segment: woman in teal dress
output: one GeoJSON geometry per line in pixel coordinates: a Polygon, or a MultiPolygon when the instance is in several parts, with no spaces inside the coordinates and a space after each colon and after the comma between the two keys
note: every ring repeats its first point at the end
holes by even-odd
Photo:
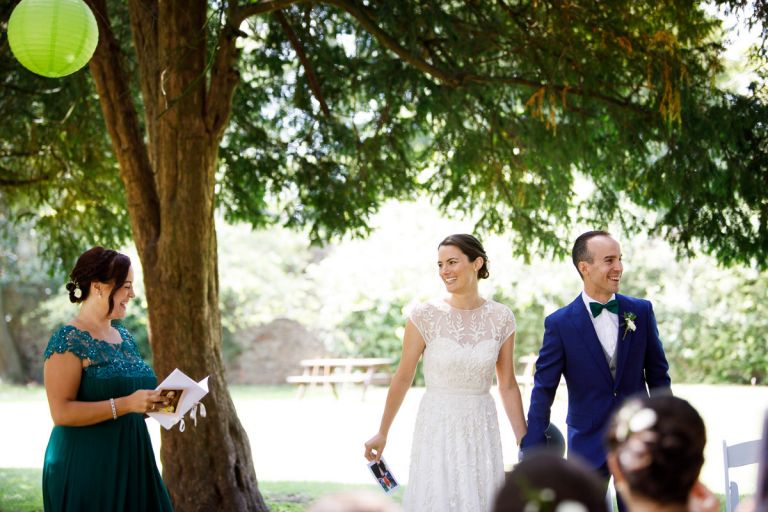
{"type": "Polygon", "coordinates": [[[164,400],[154,389],[158,383],[153,370],[142,360],[132,336],[124,327],[112,326],[111,321],[125,317],[127,304],[133,297],[133,271],[128,257],[115,251],[94,247],[80,256],[67,284],[70,301],[80,304],[80,310],[70,323],[53,333],[45,352],[44,381],[54,427],[46,450],[43,472],[43,496],[45,511],[108,511],[112,512],[147,511],[171,511],[172,507],[168,492],[159,473],[143,414],[162,405],[164,400]]]}

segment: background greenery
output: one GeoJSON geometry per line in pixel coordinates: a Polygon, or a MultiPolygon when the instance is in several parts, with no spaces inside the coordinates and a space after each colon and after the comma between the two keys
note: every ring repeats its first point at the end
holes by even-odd
{"type": "MultiPolygon", "coordinates": [[[[224,357],[232,362],[245,349],[240,342],[246,330],[280,317],[296,319],[320,337],[331,351],[342,355],[399,357],[402,333],[408,309],[414,302],[442,294],[434,260],[436,244],[448,233],[471,230],[471,221],[448,220],[426,202],[390,202],[374,220],[375,230],[367,239],[347,239],[320,248],[311,244],[305,233],[279,229],[252,232],[249,226],[219,223],[222,322],[224,327],[224,357]]],[[[675,382],[767,383],[768,377],[768,347],[764,334],[768,326],[768,272],[744,266],[722,268],[708,255],[680,259],[666,242],[644,236],[627,239],[618,230],[617,235],[623,242],[625,269],[621,292],[652,299],[675,382]]],[[[490,258],[491,279],[481,282],[481,293],[511,307],[518,325],[517,356],[539,351],[544,316],[574,299],[581,286],[570,261],[533,258],[527,262],[514,255],[514,236],[493,236],[484,241],[490,258]]],[[[6,319],[15,343],[22,349],[26,380],[41,380],[41,353],[52,330],[74,313],[64,291],[65,276],[44,273],[44,255],[34,252],[34,234],[31,230],[3,254],[4,271],[2,285],[6,319]],[[22,256],[10,261],[11,250],[18,250],[22,256]]],[[[146,306],[139,277],[136,296],[125,322],[136,336],[146,356],[151,357],[146,336],[146,306]]],[[[416,384],[424,382],[419,371],[416,384]]]]}

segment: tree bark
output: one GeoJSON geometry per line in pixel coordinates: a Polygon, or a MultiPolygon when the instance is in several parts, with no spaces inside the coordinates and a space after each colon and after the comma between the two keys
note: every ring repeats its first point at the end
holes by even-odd
{"type": "Polygon", "coordinates": [[[217,247],[214,220],[215,169],[219,143],[228,114],[237,74],[225,65],[234,66],[234,42],[225,48],[232,55],[217,65],[219,94],[211,98],[206,89],[206,1],[130,1],[129,6],[144,104],[146,137],[142,132],[119,49],[112,34],[105,0],[89,0],[99,19],[100,41],[90,65],[126,191],[133,235],[142,264],[149,311],[150,338],[156,372],[160,380],[177,367],[198,381],[209,374],[209,394],[203,401],[209,414],[181,433],[176,429],[162,432],[161,456],[164,478],[177,511],[207,511],[211,510],[266,511],[267,507],[259,491],[247,435],[239,421],[225,381],[221,355],[221,330],[218,291],[217,247]],[[211,111],[216,109],[215,122],[211,124],[211,111]]]}

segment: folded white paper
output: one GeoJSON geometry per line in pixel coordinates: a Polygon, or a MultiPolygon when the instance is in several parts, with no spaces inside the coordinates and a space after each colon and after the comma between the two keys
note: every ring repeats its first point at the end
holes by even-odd
{"type": "Polygon", "coordinates": [[[170,430],[177,422],[182,421],[185,414],[195,407],[198,402],[208,393],[208,377],[196,382],[177,368],[172,372],[169,375],[156,389],[162,391],[169,400],[170,406],[159,412],[149,412],[148,415],[156,420],[166,429],[170,430]]]}

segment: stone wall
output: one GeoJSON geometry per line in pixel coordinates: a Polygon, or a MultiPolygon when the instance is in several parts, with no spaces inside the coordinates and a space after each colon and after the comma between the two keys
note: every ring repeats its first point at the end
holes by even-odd
{"type": "Polygon", "coordinates": [[[268,323],[239,333],[237,338],[242,350],[239,356],[227,367],[227,379],[230,384],[247,384],[251,385],[284,384],[287,376],[300,374],[301,370],[297,363],[302,359],[327,356],[328,354],[321,340],[295,320],[280,318],[268,323]]]}

